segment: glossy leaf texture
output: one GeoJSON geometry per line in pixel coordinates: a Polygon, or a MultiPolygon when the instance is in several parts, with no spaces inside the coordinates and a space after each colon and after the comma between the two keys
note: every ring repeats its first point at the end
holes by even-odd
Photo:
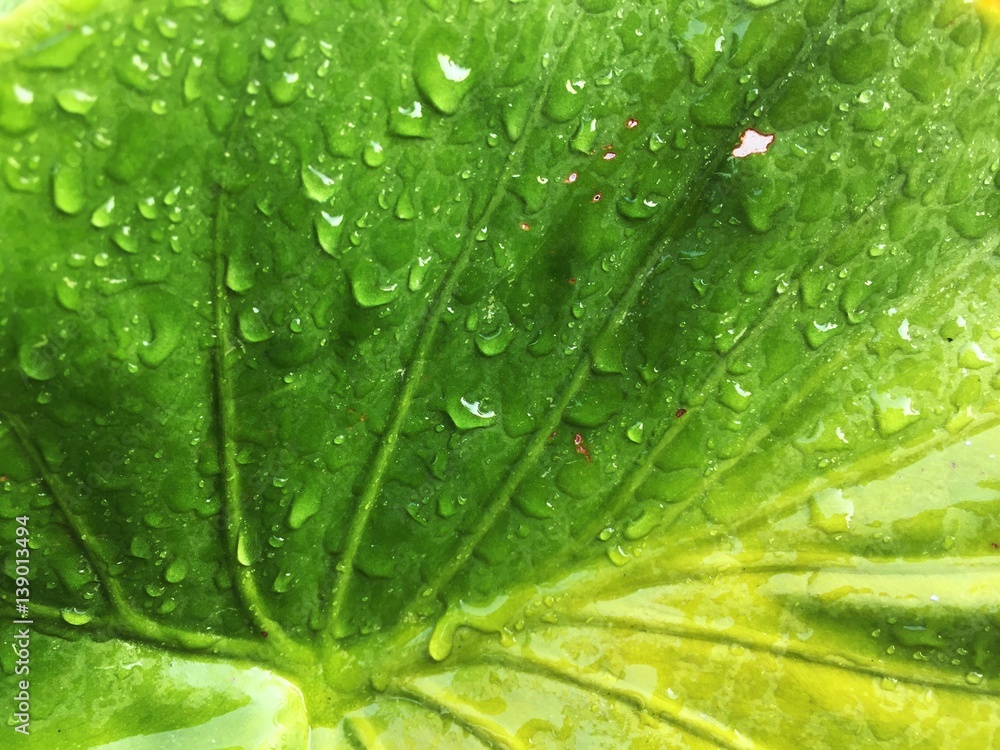
{"type": "MultiPolygon", "coordinates": [[[[81,7],[31,0],[0,23],[0,526],[5,548],[29,516],[35,641],[33,747],[155,747],[233,742],[242,747],[634,747],[985,747],[995,740],[998,717],[998,365],[1000,350],[997,9],[991,0],[900,3],[880,0],[571,2],[158,0],[81,7]],[[761,154],[733,155],[746,131],[774,136],[761,154]],[[78,725],[63,706],[70,694],[76,710],[108,718],[78,725]]],[[[3,600],[11,612],[15,557],[6,555],[3,600]]],[[[16,683],[7,649],[3,685],[16,683]]]]}

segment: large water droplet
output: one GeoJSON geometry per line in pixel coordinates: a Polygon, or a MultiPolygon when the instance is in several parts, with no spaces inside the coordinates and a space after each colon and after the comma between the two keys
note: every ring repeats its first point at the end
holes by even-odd
{"type": "Polygon", "coordinates": [[[86,611],[82,611],[71,608],[66,608],[61,610],[62,619],[68,624],[76,626],[82,626],[88,624],[93,618],[93,613],[86,611]]]}
{"type": "Polygon", "coordinates": [[[318,512],[321,502],[321,496],[319,492],[312,488],[307,488],[298,494],[294,499],[288,517],[288,524],[293,529],[300,529],[306,521],[318,512]]]}
{"type": "Polygon", "coordinates": [[[968,369],[981,369],[993,364],[993,360],[983,352],[979,345],[973,342],[968,342],[959,349],[958,356],[958,362],[961,367],[968,369]]]}
{"type": "Polygon", "coordinates": [[[316,202],[325,203],[331,199],[336,190],[336,183],[334,179],[315,166],[304,164],[301,171],[301,177],[307,196],[316,202]]]}
{"type": "Polygon", "coordinates": [[[271,338],[273,334],[262,313],[257,307],[248,307],[243,308],[239,313],[238,318],[239,329],[241,337],[246,341],[252,343],[256,343],[265,341],[271,338]]]}
{"type": "Polygon", "coordinates": [[[639,421],[630,426],[627,430],[627,436],[630,441],[637,444],[641,444],[644,439],[644,426],[643,422],[639,421]]]}
{"type": "Polygon", "coordinates": [[[457,111],[462,100],[469,90],[474,80],[471,68],[462,62],[460,57],[455,51],[459,42],[457,35],[446,33],[427,34],[418,42],[414,70],[414,79],[422,94],[428,98],[433,106],[444,114],[452,114],[457,111]]]}
{"type": "Polygon", "coordinates": [[[570,147],[574,150],[585,154],[589,154],[593,148],[597,131],[597,123],[596,119],[585,119],[580,124],[570,142],[570,147]]]}
{"type": "Polygon", "coordinates": [[[170,583],[177,583],[183,580],[187,576],[188,570],[188,565],[183,559],[175,559],[166,569],[164,573],[165,580],[170,583]]]}
{"type": "Polygon", "coordinates": [[[910,396],[894,396],[888,393],[876,393],[870,396],[875,406],[875,418],[878,431],[884,437],[888,437],[900,431],[920,417],[920,412],[914,409],[910,396]]]}
{"type": "Polygon", "coordinates": [[[33,128],[36,120],[32,105],[34,101],[34,94],[28,89],[17,84],[8,84],[0,88],[0,129],[11,135],[17,136],[25,133],[33,128]]]}
{"type": "Polygon", "coordinates": [[[425,138],[428,134],[428,119],[424,116],[423,105],[418,101],[414,101],[411,105],[404,107],[399,107],[390,113],[389,126],[390,132],[397,136],[415,138],[425,138]]]}
{"type": "Polygon", "coordinates": [[[46,337],[34,344],[24,344],[19,347],[18,358],[20,369],[25,376],[33,380],[46,381],[56,377],[56,359],[57,353],[55,349],[49,342],[46,337]]]}
{"type": "Polygon", "coordinates": [[[56,296],[59,303],[68,310],[75,311],[79,309],[81,296],[78,282],[65,276],[56,284],[56,296]]]}
{"type": "Polygon", "coordinates": [[[416,211],[411,193],[408,188],[404,188],[397,201],[395,209],[395,215],[402,220],[410,220],[416,217],[416,211]]]}
{"type": "Polygon", "coordinates": [[[292,71],[286,71],[278,77],[270,82],[268,89],[272,99],[277,105],[287,105],[292,103],[301,95],[303,88],[303,83],[301,77],[298,72],[292,71]]]}
{"type": "Polygon", "coordinates": [[[751,392],[743,388],[738,382],[731,380],[726,380],[720,387],[720,393],[719,398],[720,402],[736,412],[741,412],[746,410],[750,403],[751,396],[751,392]]]}
{"type": "Polygon", "coordinates": [[[831,535],[849,531],[854,512],[854,502],[844,497],[841,489],[828,488],[815,493],[809,503],[811,524],[831,535]]]}
{"type": "Polygon", "coordinates": [[[485,401],[480,399],[460,395],[447,399],[447,412],[458,429],[472,429],[490,426],[495,422],[496,412],[489,408],[485,401]]]}
{"type": "Polygon", "coordinates": [[[115,198],[113,195],[102,205],[95,209],[91,217],[91,224],[97,228],[106,228],[113,222],[113,213],[115,206],[115,198]]]}
{"type": "Polygon", "coordinates": [[[501,325],[491,332],[481,333],[476,337],[476,345],[480,352],[486,356],[496,356],[504,352],[509,346],[515,335],[515,331],[513,327],[509,325],[501,325]]]}
{"type": "Polygon", "coordinates": [[[183,83],[183,95],[186,103],[190,103],[200,98],[202,94],[202,80],[204,71],[202,58],[198,56],[192,56],[191,61],[186,71],[183,83]]]}
{"type": "Polygon", "coordinates": [[[151,338],[143,343],[138,355],[141,361],[148,367],[155,368],[164,362],[176,349],[181,342],[183,330],[181,321],[175,316],[169,314],[161,313],[151,317],[150,322],[152,333],[151,338]]]}
{"type": "Polygon", "coordinates": [[[240,23],[248,17],[252,11],[254,2],[251,0],[218,0],[217,8],[220,15],[229,22],[236,24],[240,23]]]}
{"type": "Polygon", "coordinates": [[[376,168],[385,163],[386,155],[383,147],[379,142],[371,141],[363,149],[362,157],[365,164],[370,167],[376,168]]]}
{"type": "Polygon", "coordinates": [[[134,254],[138,252],[138,243],[134,233],[130,225],[122,225],[116,229],[113,235],[113,239],[116,245],[122,250],[127,253],[134,254]]]}
{"type": "Polygon", "coordinates": [[[54,204],[62,212],[71,215],[78,214],[83,210],[85,199],[83,172],[78,160],[64,162],[57,166],[54,174],[52,186],[54,204]]]}
{"type": "Polygon", "coordinates": [[[377,307],[388,303],[398,295],[400,290],[397,282],[387,279],[384,270],[372,263],[362,263],[359,267],[355,268],[350,275],[353,295],[358,304],[363,307],[377,307]]]}
{"type": "Polygon", "coordinates": [[[318,241],[325,252],[332,256],[337,254],[338,243],[343,227],[344,215],[332,215],[322,210],[319,215],[315,220],[315,227],[318,241]]]}
{"type": "Polygon", "coordinates": [[[80,89],[66,88],[59,91],[56,96],[57,101],[61,108],[68,113],[72,114],[85,115],[91,111],[97,100],[96,96],[80,89]]]}

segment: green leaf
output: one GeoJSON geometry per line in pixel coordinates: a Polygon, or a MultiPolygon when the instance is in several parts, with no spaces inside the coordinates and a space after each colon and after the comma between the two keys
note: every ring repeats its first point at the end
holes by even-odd
{"type": "Polygon", "coordinates": [[[28,683],[30,724],[11,718],[14,741],[26,747],[471,747],[988,747],[998,726],[1000,344],[997,12],[994,2],[734,2],[382,2],[144,0],[132,4],[29,0],[0,22],[0,495],[5,616],[27,597],[29,620],[0,658],[5,695],[28,683]],[[752,135],[774,135],[767,147],[736,149],[752,135]]]}

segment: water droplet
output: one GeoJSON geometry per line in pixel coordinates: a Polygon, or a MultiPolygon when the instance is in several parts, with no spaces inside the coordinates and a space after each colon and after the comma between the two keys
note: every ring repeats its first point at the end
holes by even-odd
{"type": "Polygon", "coordinates": [[[238,319],[239,329],[241,337],[246,341],[252,343],[257,343],[265,341],[271,338],[273,334],[264,317],[259,308],[249,306],[244,308],[239,312],[238,319]]]}
{"type": "Polygon", "coordinates": [[[404,188],[397,201],[395,209],[395,214],[397,218],[404,220],[412,220],[416,215],[416,210],[413,201],[411,192],[408,188],[404,188]]]}
{"type": "Polygon", "coordinates": [[[310,199],[320,203],[325,203],[330,200],[334,194],[336,189],[336,184],[335,180],[312,165],[303,164],[301,172],[301,179],[307,195],[310,199]]]}
{"type": "Polygon", "coordinates": [[[888,437],[898,432],[919,418],[920,412],[913,408],[911,398],[907,396],[893,396],[887,393],[875,393],[870,397],[875,407],[875,418],[878,431],[884,437],[888,437]]]}
{"type": "Polygon", "coordinates": [[[148,596],[155,598],[162,596],[166,592],[166,587],[160,584],[151,584],[153,583],[145,585],[145,590],[148,596]]]}
{"type": "Polygon", "coordinates": [[[138,250],[138,243],[129,225],[122,225],[116,229],[113,235],[113,239],[116,245],[123,251],[134,255],[138,250]]]}
{"type": "Polygon", "coordinates": [[[306,521],[319,511],[321,503],[321,496],[319,492],[312,488],[307,488],[298,494],[294,499],[291,506],[288,518],[288,525],[293,529],[298,529],[302,527],[306,521]]]}
{"type": "Polygon", "coordinates": [[[408,287],[410,291],[417,291],[422,287],[431,258],[419,257],[416,263],[410,267],[408,278],[408,287]]]}
{"type": "Polygon", "coordinates": [[[94,211],[91,217],[91,224],[97,228],[107,228],[112,222],[112,217],[115,206],[115,198],[113,195],[103,204],[94,211]]]}
{"type": "Polygon", "coordinates": [[[458,429],[472,429],[491,426],[495,421],[496,413],[486,405],[485,401],[463,396],[452,397],[447,400],[447,412],[458,429]]]}
{"type": "Polygon", "coordinates": [[[48,338],[44,338],[35,344],[24,344],[19,347],[18,356],[19,365],[22,372],[28,378],[39,381],[51,380],[56,374],[56,362],[57,350],[49,343],[48,338]]]}
{"type": "Polygon", "coordinates": [[[811,497],[809,505],[810,513],[810,524],[829,534],[845,533],[849,531],[855,510],[853,501],[843,496],[842,489],[827,488],[816,493],[811,497]]]}
{"type": "Polygon", "coordinates": [[[183,85],[183,95],[186,103],[190,103],[200,98],[202,94],[203,60],[200,56],[193,56],[185,74],[183,85]]]}
{"type": "Polygon", "coordinates": [[[414,71],[414,80],[419,90],[435,108],[444,114],[454,114],[471,87],[474,79],[471,68],[465,65],[455,51],[459,41],[457,35],[441,33],[432,33],[424,36],[418,43],[414,71]]]}
{"type": "Polygon", "coordinates": [[[142,199],[137,202],[137,206],[141,215],[148,220],[154,220],[159,217],[159,209],[155,199],[152,196],[142,199]]]}
{"type": "Polygon", "coordinates": [[[244,566],[248,566],[252,565],[256,558],[256,552],[251,548],[252,542],[244,528],[241,528],[238,534],[237,543],[237,559],[240,564],[244,566]]]}
{"type": "Polygon", "coordinates": [[[343,225],[344,215],[332,215],[324,211],[320,211],[320,216],[315,219],[315,226],[318,240],[323,250],[331,256],[335,256],[337,252],[337,248],[343,225]]]}
{"type": "Polygon", "coordinates": [[[387,304],[397,296],[400,290],[397,282],[387,279],[387,274],[382,268],[373,263],[368,262],[361,264],[350,273],[352,292],[358,304],[364,308],[375,307],[387,304]]]}
{"type": "Polygon", "coordinates": [[[966,674],[965,679],[968,684],[973,685],[978,685],[982,683],[983,676],[980,672],[971,671],[966,674]]]}
{"type": "Polygon", "coordinates": [[[811,348],[816,349],[829,340],[839,332],[840,326],[836,323],[830,321],[822,322],[814,320],[811,324],[805,326],[805,337],[808,344],[811,348]]]}
{"type": "Polygon", "coordinates": [[[364,148],[362,156],[364,163],[370,167],[376,168],[384,164],[387,157],[381,144],[372,140],[364,148]]]}
{"type": "Polygon", "coordinates": [[[390,113],[389,124],[389,131],[393,134],[401,137],[418,138],[425,138],[428,134],[428,122],[423,112],[423,105],[418,101],[414,101],[411,105],[397,108],[390,113]]]}
{"type": "Polygon", "coordinates": [[[80,292],[78,283],[70,278],[64,277],[56,284],[56,296],[58,301],[65,309],[74,311],[79,309],[80,305],[80,292]]]}
{"type": "Polygon", "coordinates": [[[61,612],[62,619],[68,624],[76,626],[82,626],[87,624],[92,621],[94,615],[90,612],[69,608],[63,608],[61,612]]]}
{"type": "Polygon", "coordinates": [[[981,369],[993,364],[993,360],[984,353],[977,343],[971,342],[967,342],[959,349],[958,356],[958,362],[961,367],[968,369],[981,369]]]}
{"type": "Polygon", "coordinates": [[[217,8],[220,15],[226,20],[234,24],[240,23],[248,17],[252,11],[253,7],[253,0],[218,0],[217,8]]]}
{"type": "Polygon", "coordinates": [[[662,514],[663,504],[657,504],[656,509],[648,508],[636,519],[628,524],[623,533],[626,540],[634,541],[643,538],[651,532],[660,522],[662,518],[662,514]]]}
{"type": "Polygon", "coordinates": [[[277,53],[277,45],[275,41],[269,38],[264,38],[261,44],[260,50],[260,54],[263,59],[271,62],[275,57],[277,53]]]}
{"type": "Polygon", "coordinates": [[[638,421],[627,429],[627,436],[630,441],[637,444],[641,444],[644,439],[644,422],[638,421]]]}
{"type": "Polygon", "coordinates": [[[622,567],[628,563],[630,557],[621,545],[615,545],[607,550],[608,559],[617,567],[622,567]]]}
{"type": "Polygon", "coordinates": [[[731,380],[726,380],[720,387],[720,393],[719,398],[720,402],[734,411],[739,412],[745,411],[749,405],[752,394],[750,391],[744,389],[738,382],[731,380]]]}
{"type": "Polygon", "coordinates": [[[72,114],[85,115],[91,111],[97,100],[97,97],[79,89],[67,88],[59,91],[56,96],[57,101],[60,107],[66,112],[72,114]]]}
{"type": "Polygon", "coordinates": [[[621,215],[626,218],[642,220],[651,217],[655,212],[659,205],[659,197],[648,197],[644,199],[640,199],[633,197],[623,197],[617,201],[616,207],[621,215]]]}
{"type": "Polygon", "coordinates": [[[292,103],[301,95],[303,88],[303,84],[299,73],[294,71],[286,71],[277,78],[271,81],[268,88],[269,94],[276,105],[287,105],[292,103]]]}
{"type": "Polygon", "coordinates": [[[183,580],[187,576],[188,570],[188,565],[183,559],[175,559],[166,569],[164,573],[165,580],[170,583],[177,583],[183,580]]]}
{"type": "Polygon", "coordinates": [[[83,209],[85,201],[83,172],[78,160],[74,161],[66,161],[57,166],[53,178],[53,200],[57,208],[64,213],[71,215],[79,214],[83,209]]]}
{"type": "Polygon", "coordinates": [[[596,138],[597,126],[597,119],[585,119],[580,122],[580,123],[575,133],[570,142],[570,147],[574,150],[585,154],[589,154],[593,148],[593,144],[596,138]]]}
{"type": "Polygon", "coordinates": [[[272,585],[273,590],[277,593],[285,593],[290,589],[293,579],[291,573],[284,572],[286,573],[279,573],[276,577],[272,585]]]}
{"type": "Polygon", "coordinates": [[[520,137],[524,130],[530,110],[530,104],[527,97],[521,97],[507,103],[502,112],[503,124],[509,138],[513,141],[517,141],[520,137]]]}
{"type": "Polygon", "coordinates": [[[480,352],[486,356],[492,357],[503,353],[509,346],[515,335],[513,327],[503,324],[490,333],[476,335],[476,345],[480,352]]]}
{"type": "Polygon", "coordinates": [[[34,127],[36,119],[32,105],[34,101],[34,94],[30,90],[15,83],[4,85],[0,90],[0,129],[13,136],[22,135],[34,127]]]}
{"type": "Polygon", "coordinates": [[[179,30],[177,22],[169,18],[160,16],[157,20],[157,28],[161,35],[166,39],[174,39],[178,36],[179,30]]]}

